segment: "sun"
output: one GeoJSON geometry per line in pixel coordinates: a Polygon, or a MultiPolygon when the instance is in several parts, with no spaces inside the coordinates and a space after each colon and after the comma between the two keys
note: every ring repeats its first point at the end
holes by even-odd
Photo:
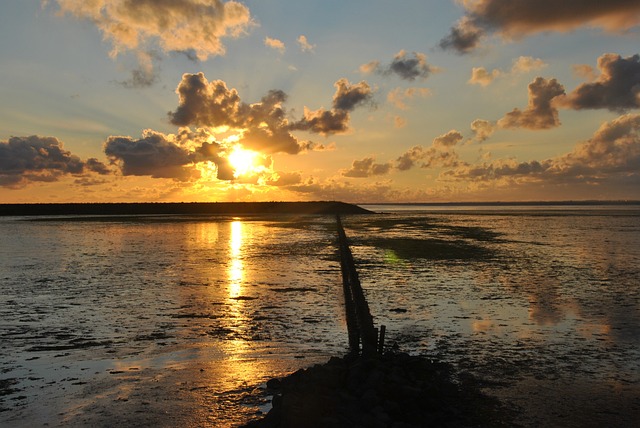
{"type": "Polygon", "coordinates": [[[245,149],[238,145],[236,145],[227,157],[229,163],[233,169],[235,178],[242,176],[250,175],[252,173],[257,172],[258,168],[257,161],[259,154],[254,151],[245,149]]]}

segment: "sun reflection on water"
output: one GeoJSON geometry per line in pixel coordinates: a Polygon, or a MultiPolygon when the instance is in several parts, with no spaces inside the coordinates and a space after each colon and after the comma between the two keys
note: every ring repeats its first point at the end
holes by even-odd
{"type": "Polygon", "coordinates": [[[242,284],[244,277],[244,266],[242,258],[243,232],[243,225],[241,221],[235,220],[230,224],[231,230],[229,243],[230,247],[230,257],[228,270],[229,288],[229,298],[238,298],[241,294],[242,288],[242,284]]]}

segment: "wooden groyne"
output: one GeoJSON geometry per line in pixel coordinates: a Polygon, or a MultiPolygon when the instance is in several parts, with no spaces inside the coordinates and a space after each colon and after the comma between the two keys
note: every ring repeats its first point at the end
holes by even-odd
{"type": "Polygon", "coordinates": [[[366,356],[372,356],[383,351],[385,326],[381,326],[380,339],[378,343],[378,329],[374,327],[373,320],[365,297],[360,282],[351,250],[339,214],[336,219],[340,258],[345,304],[350,352],[358,355],[362,344],[362,354],[366,356]]]}

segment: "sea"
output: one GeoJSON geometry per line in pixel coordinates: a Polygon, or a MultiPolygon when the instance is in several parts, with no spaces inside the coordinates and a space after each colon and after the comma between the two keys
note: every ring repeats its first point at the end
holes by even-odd
{"type": "MultiPolygon", "coordinates": [[[[0,218],[0,426],[237,426],[263,415],[271,406],[264,384],[269,380],[347,353],[348,346],[336,235],[336,219],[332,216],[182,216],[65,216],[0,218]]],[[[640,205],[552,205],[500,206],[361,205],[375,214],[343,216],[342,220],[376,327],[386,326],[386,350],[425,356],[452,364],[459,379],[472,377],[484,392],[498,398],[520,426],[635,426],[640,418],[640,205]]]]}

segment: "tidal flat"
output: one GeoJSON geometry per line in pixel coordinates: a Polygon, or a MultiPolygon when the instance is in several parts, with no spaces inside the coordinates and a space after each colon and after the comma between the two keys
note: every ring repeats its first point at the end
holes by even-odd
{"type": "MultiPolygon", "coordinates": [[[[157,426],[236,426],[261,416],[271,407],[265,382],[347,353],[347,342],[340,273],[335,244],[335,218],[331,216],[252,218],[218,216],[209,218],[93,221],[2,219],[0,323],[0,423],[4,426],[107,426],[115,424],[157,426]]],[[[633,426],[640,415],[640,247],[639,212],[537,213],[522,212],[390,213],[342,218],[376,325],[387,325],[387,346],[450,363],[459,375],[472,374],[484,392],[500,399],[515,412],[520,425],[596,426],[600,425],[633,426]]]]}

